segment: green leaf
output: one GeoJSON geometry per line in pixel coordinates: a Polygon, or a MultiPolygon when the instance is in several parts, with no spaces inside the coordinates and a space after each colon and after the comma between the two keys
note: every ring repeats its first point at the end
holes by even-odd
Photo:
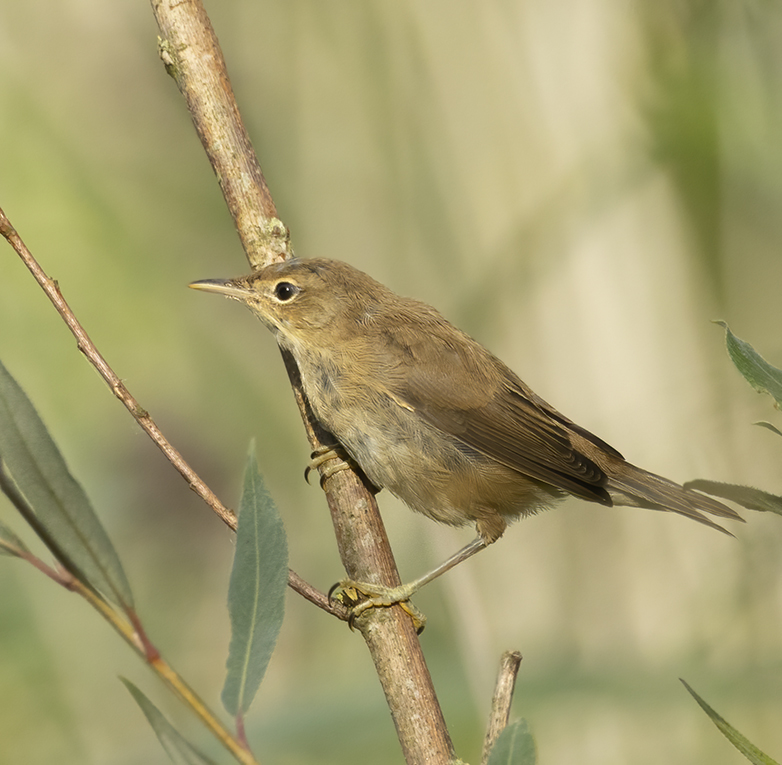
{"type": "Polygon", "coordinates": [[[264,486],[257,464],[253,442],[250,447],[239,508],[235,558],[230,580],[228,602],[232,631],[225,684],[222,693],[222,701],[228,712],[235,717],[246,712],[261,682],[277,640],[284,614],[284,602],[288,575],[287,542],[283,525],[274,503],[264,486]]]}
{"type": "Polygon", "coordinates": [[[771,431],[775,433],[780,436],[782,436],[782,432],[776,427],[772,424],[764,421],[761,421],[754,423],[757,426],[762,427],[771,431]]]}
{"type": "Polygon", "coordinates": [[[17,383],[0,362],[0,456],[18,489],[36,515],[32,526],[64,567],[123,608],[132,608],[132,594],[118,557],[106,533],[95,514],[83,489],[69,472],[64,460],[32,404],[17,383]]]}
{"type": "Polygon", "coordinates": [[[0,521],[0,554],[14,556],[18,556],[20,552],[29,552],[29,550],[19,537],[7,526],[0,521]]]}
{"type": "Polygon", "coordinates": [[[681,680],[684,686],[723,734],[753,765],[779,765],[776,761],[761,751],[734,728],[701,698],[682,678],[681,680]]]}
{"type": "Polygon", "coordinates": [[[738,503],[746,508],[762,512],[770,512],[782,515],[782,497],[751,487],[700,479],[685,483],[685,488],[693,489],[738,503]]]}
{"type": "Polygon", "coordinates": [[[726,343],[729,354],[734,364],[747,381],[758,391],[770,394],[775,400],[777,408],[782,408],[782,371],[766,362],[754,349],[750,344],[736,337],[725,322],[715,321],[726,330],[726,343]]]}
{"type": "Polygon", "coordinates": [[[489,756],[488,765],[534,765],[537,761],[535,742],[526,720],[520,719],[508,725],[502,732],[495,743],[489,756]]]}
{"type": "Polygon", "coordinates": [[[216,765],[213,761],[196,750],[168,721],[151,701],[135,685],[125,678],[120,678],[135,699],[171,760],[178,765],[216,765]]]}

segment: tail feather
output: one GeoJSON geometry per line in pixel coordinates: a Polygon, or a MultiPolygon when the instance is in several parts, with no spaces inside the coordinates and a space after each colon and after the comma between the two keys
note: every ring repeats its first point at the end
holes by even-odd
{"type": "Polygon", "coordinates": [[[703,513],[733,520],[744,521],[735,511],[719,501],[694,490],[685,488],[660,476],[648,472],[624,462],[622,473],[609,475],[608,490],[615,505],[634,506],[663,511],[675,512],[733,536],[731,533],[703,513]]]}

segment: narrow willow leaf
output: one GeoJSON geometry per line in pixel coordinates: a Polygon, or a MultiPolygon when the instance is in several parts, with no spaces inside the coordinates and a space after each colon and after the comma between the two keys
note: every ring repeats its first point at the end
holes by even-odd
{"type": "Polygon", "coordinates": [[[685,488],[693,489],[738,503],[746,508],[762,512],[770,512],[782,515],[782,497],[751,487],[700,479],[685,483],[685,488]]]}
{"type": "Polygon", "coordinates": [[[21,553],[29,552],[29,550],[19,537],[6,525],[0,522],[0,554],[17,556],[21,553]]]}
{"type": "Polygon", "coordinates": [[[502,732],[495,743],[489,756],[488,765],[534,765],[537,761],[536,746],[528,724],[526,720],[520,719],[508,725],[502,732]]]}
{"type": "Polygon", "coordinates": [[[724,328],[726,332],[726,343],[729,354],[734,364],[747,381],[758,391],[770,394],[775,400],[777,408],[782,408],[782,371],[768,363],[754,349],[750,344],[736,337],[725,322],[717,321],[716,323],[724,328]]]}
{"type": "Polygon", "coordinates": [[[771,423],[763,421],[758,421],[760,422],[753,423],[758,426],[769,430],[775,433],[780,436],[782,436],[782,431],[781,431],[771,423]]]}
{"type": "Polygon", "coordinates": [[[0,362],[0,455],[19,490],[34,511],[37,519],[46,531],[42,538],[58,558],[64,556],[60,563],[118,605],[132,607],[132,594],[118,557],[105,531],[101,525],[83,489],[69,472],[64,460],[32,404],[17,383],[0,362]]]}
{"type": "Polygon", "coordinates": [[[196,750],[168,721],[151,701],[135,685],[125,678],[120,678],[136,701],[153,729],[165,751],[176,765],[215,765],[213,761],[196,750]]]}
{"type": "Polygon", "coordinates": [[[720,731],[753,765],[778,765],[778,763],[759,749],[734,728],[700,697],[682,678],[681,680],[685,687],[720,731]]]}
{"type": "Polygon", "coordinates": [[[254,444],[251,445],[244,477],[243,491],[239,507],[235,557],[229,585],[228,605],[232,631],[225,684],[222,693],[222,701],[228,712],[235,717],[246,712],[262,680],[275,645],[284,616],[284,602],[288,576],[287,543],[283,525],[273,501],[264,486],[256,461],[254,444]]]}

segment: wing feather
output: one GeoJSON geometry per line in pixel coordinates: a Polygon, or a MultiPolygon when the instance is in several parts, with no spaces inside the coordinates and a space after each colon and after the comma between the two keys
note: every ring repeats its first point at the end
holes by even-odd
{"type": "MultiPolygon", "coordinates": [[[[574,447],[568,431],[573,424],[542,401],[506,366],[467,335],[461,337],[469,341],[456,343],[447,340],[454,330],[449,324],[445,333],[438,321],[432,321],[424,330],[425,343],[415,339],[420,336],[411,330],[408,321],[389,325],[387,340],[394,343],[410,362],[387,379],[389,395],[413,410],[428,423],[466,446],[516,472],[552,485],[580,497],[607,505],[613,504],[606,488],[608,480],[604,472],[594,461],[574,447]]],[[[603,445],[602,441],[579,428],[583,436],[597,445],[603,445]]]]}

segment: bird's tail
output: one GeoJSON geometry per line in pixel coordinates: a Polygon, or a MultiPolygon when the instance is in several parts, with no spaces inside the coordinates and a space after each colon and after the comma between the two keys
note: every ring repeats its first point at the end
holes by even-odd
{"type": "Polygon", "coordinates": [[[622,471],[617,474],[610,475],[607,488],[615,505],[635,506],[657,510],[675,512],[712,527],[732,536],[732,534],[703,513],[732,520],[745,521],[735,511],[717,500],[694,490],[685,488],[660,476],[647,472],[628,463],[624,463],[622,471]]]}

